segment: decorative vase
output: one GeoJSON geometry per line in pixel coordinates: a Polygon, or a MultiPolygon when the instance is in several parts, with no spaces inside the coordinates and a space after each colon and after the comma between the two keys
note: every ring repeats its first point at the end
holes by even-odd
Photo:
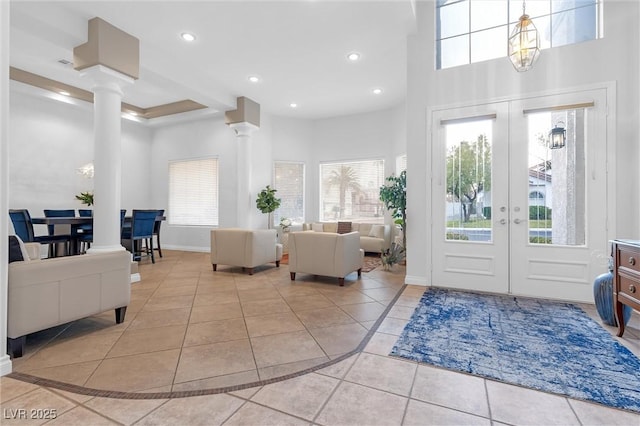
{"type": "MultiPolygon", "coordinates": [[[[595,279],[593,288],[596,307],[599,315],[603,322],[608,325],[617,327],[617,323],[615,315],[615,310],[613,293],[613,273],[610,271],[600,275],[595,279]]],[[[623,317],[626,326],[631,316],[632,310],[631,306],[623,305],[623,317]]]]}

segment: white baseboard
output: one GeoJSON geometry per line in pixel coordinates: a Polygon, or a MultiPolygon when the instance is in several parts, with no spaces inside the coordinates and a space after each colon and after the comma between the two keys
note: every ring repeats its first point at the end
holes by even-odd
{"type": "Polygon", "coordinates": [[[12,364],[11,360],[9,356],[5,354],[5,355],[1,356],[0,359],[0,376],[4,376],[11,373],[12,371],[12,364]]]}
{"type": "Polygon", "coordinates": [[[198,252],[210,252],[211,248],[209,247],[186,246],[176,245],[164,245],[163,243],[163,249],[183,251],[198,252]]]}
{"type": "Polygon", "coordinates": [[[405,278],[405,284],[418,285],[427,287],[428,286],[427,279],[426,277],[414,276],[406,275],[405,278]]]}

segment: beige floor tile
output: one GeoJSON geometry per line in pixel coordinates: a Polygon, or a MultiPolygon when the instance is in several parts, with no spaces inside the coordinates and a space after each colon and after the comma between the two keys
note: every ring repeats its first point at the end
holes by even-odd
{"type": "Polygon", "coordinates": [[[414,285],[407,285],[402,293],[403,296],[414,297],[416,297],[421,298],[424,293],[428,288],[429,287],[414,285]]]}
{"type": "Polygon", "coordinates": [[[357,358],[359,354],[355,354],[343,360],[331,365],[316,371],[317,374],[325,375],[336,378],[341,379],[345,376],[357,358]]]}
{"type": "Polygon", "coordinates": [[[141,312],[137,314],[135,318],[131,323],[127,330],[129,331],[133,330],[186,324],[188,323],[191,309],[187,307],[188,308],[173,309],[171,310],[159,311],[141,312]]]}
{"type": "Polygon", "coordinates": [[[333,425],[397,425],[401,423],[407,402],[407,398],[355,384],[346,382],[342,382],[315,420],[318,424],[333,425]]]}
{"type": "Polygon", "coordinates": [[[152,297],[156,298],[158,297],[181,296],[192,296],[196,293],[197,284],[186,285],[182,286],[169,286],[162,283],[154,293],[152,297]]]}
{"type": "Polygon", "coordinates": [[[333,302],[321,294],[317,292],[315,294],[304,296],[291,296],[285,299],[290,308],[295,312],[312,309],[317,309],[336,306],[333,302]]]}
{"type": "Polygon", "coordinates": [[[397,336],[383,333],[374,333],[363,351],[365,352],[385,356],[389,355],[398,338],[397,336]]]}
{"type": "Polygon", "coordinates": [[[65,398],[70,400],[74,403],[79,404],[83,404],[90,400],[94,398],[94,396],[75,393],[54,388],[46,388],[50,391],[65,398]]]}
{"type": "Polygon", "coordinates": [[[393,393],[404,396],[409,396],[417,367],[417,364],[390,358],[362,352],[348,373],[345,377],[345,380],[367,386],[387,392],[393,393]]]}
{"type": "Polygon", "coordinates": [[[328,327],[338,325],[355,323],[356,321],[339,308],[337,307],[328,307],[330,308],[315,309],[297,312],[296,314],[308,329],[328,327]]]}
{"type": "Polygon", "coordinates": [[[246,400],[250,399],[256,393],[261,389],[262,389],[262,386],[256,386],[258,387],[253,387],[236,391],[229,392],[230,395],[233,395],[246,400]]]}
{"type": "Polygon", "coordinates": [[[291,310],[284,300],[279,295],[276,299],[256,300],[249,300],[241,301],[242,311],[245,317],[290,312],[291,310]]]}
{"type": "Polygon", "coordinates": [[[35,390],[39,388],[38,386],[33,384],[10,378],[6,376],[2,376],[4,377],[0,377],[0,404],[10,400],[18,397],[22,395],[35,390]]]}
{"type": "Polygon", "coordinates": [[[485,387],[484,378],[462,374],[455,372],[423,365],[419,365],[411,395],[412,398],[444,406],[484,417],[489,417],[489,409],[485,387]]]}
{"type": "Polygon", "coordinates": [[[283,300],[279,292],[272,286],[268,288],[253,289],[249,290],[239,290],[238,295],[241,302],[244,305],[245,302],[254,301],[264,301],[274,299],[283,300]]]}
{"type": "Polygon", "coordinates": [[[179,383],[218,376],[247,371],[253,369],[257,369],[249,340],[245,339],[183,348],[177,370],[175,376],[175,383],[179,383]]]}
{"type": "Polygon", "coordinates": [[[313,368],[330,361],[330,357],[324,356],[323,357],[315,358],[299,361],[284,364],[280,364],[268,367],[259,368],[258,373],[261,380],[267,380],[275,378],[279,378],[288,375],[298,373],[308,368],[313,368]]]}
{"type": "Polygon", "coordinates": [[[166,425],[220,425],[234,413],[245,401],[235,397],[223,394],[191,397],[171,399],[138,422],[136,425],[157,425],[161,424],[166,425]]]}
{"type": "Polygon", "coordinates": [[[239,291],[264,290],[270,290],[274,289],[272,284],[268,281],[259,276],[253,277],[255,276],[240,276],[236,278],[236,289],[239,291]]]}
{"type": "Polygon", "coordinates": [[[250,337],[266,336],[269,335],[305,330],[304,326],[293,312],[286,312],[280,313],[266,315],[252,316],[245,318],[247,329],[250,337]]]}
{"type": "Polygon", "coordinates": [[[494,420],[507,423],[518,424],[570,425],[578,425],[579,421],[569,404],[566,398],[502,383],[486,380],[490,409],[494,420]],[[539,407],[545,407],[544,411],[539,407]]]}
{"type": "Polygon", "coordinates": [[[95,335],[105,333],[115,333],[125,331],[130,325],[132,320],[136,317],[136,313],[130,313],[127,311],[124,322],[120,324],[116,324],[115,319],[115,314],[113,310],[109,310],[99,315],[96,315],[80,319],[69,324],[69,326],[60,334],[59,338],[69,339],[72,338],[76,338],[88,335],[95,335]]]}
{"type": "Polygon", "coordinates": [[[218,305],[213,309],[209,306],[193,307],[191,311],[190,323],[195,323],[229,319],[238,318],[243,318],[243,312],[240,303],[236,302],[226,303],[218,305]]]}
{"type": "Polygon", "coordinates": [[[124,332],[107,355],[107,358],[144,353],[154,352],[180,348],[183,342],[187,326],[185,325],[173,325],[164,327],[133,330],[124,332]]]}
{"type": "Polygon", "coordinates": [[[373,321],[377,320],[384,311],[386,307],[377,302],[366,302],[368,303],[354,304],[342,305],[339,307],[358,322],[367,321],[373,321]]]}
{"type": "Polygon", "coordinates": [[[73,402],[51,392],[43,388],[38,388],[1,404],[2,418],[2,426],[7,425],[20,424],[18,425],[42,424],[51,419],[62,415],[76,406],[73,402]]]}
{"type": "Polygon", "coordinates": [[[218,376],[209,378],[196,380],[180,383],[175,383],[172,388],[173,392],[182,391],[192,391],[197,390],[222,388],[232,386],[243,385],[258,382],[260,378],[257,370],[253,369],[247,371],[218,376]]]}
{"type": "Polygon", "coordinates": [[[337,305],[357,304],[361,303],[374,302],[374,299],[364,294],[360,291],[353,289],[348,289],[336,290],[330,289],[332,290],[320,290],[321,293],[328,298],[337,305]]]}
{"type": "Polygon", "coordinates": [[[223,304],[224,303],[239,302],[238,292],[235,290],[227,290],[223,291],[219,291],[207,293],[197,293],[194,300],[193,306],[202,306],[223,304]]]}
{"type": "Polygon", "coordinates": [[[191,307],[194,297],[195,296],[189,295],[185,296],[154,297],[149,299],[142,309],[143,312],[154,311],[168,310],[191,307]]]}
{"type": "Polygon", "coordinates": [[[83,386],[101,362],[100,360],[81,363],[51,367],[43,369],[30,370],[28,373],[37,377],[49,379],[80,386],[83,386]]]}
{"type": "Polygon", "coordinates": [[[383,320],[378,329],[377,332],[382,333],[390,334],[392,335],[399,336],[403,333],[404,328],[408,321],[403,319],[391,318],[388,317],[383,320]]]}
{"type": "Polygon", "coordinates": [[[313,336],[327,355],[334,355],[341,354],[355,350],[362,341],[367,333],[367,330],[358,323],[345,324],[321,328],[310,329],[309,331],[313,336]]]}
{"type": "Polygon", "coordinates": [[[365,289],[361,290],[362,293],[371,298],[377,301],[388,301],[393,299],[397,295],[399,288],[392,288],[384,287],[386,288],[365,289]]]}
{"type": "Polygon", "coordinates": [[[277,286],[277,289],[281,296],[287,300],[290,298],[296,298],[301,297],[321,295],[321,293],[315,288],[306,286],[301,283],[295,284],[291,284],[290,281],[286,281],[285,284],[277,286]]]}
{"type": "Polygon", "coordinates": [[[125,399],[103,398],[97,397],[83,404],[89,408],[125,425],[130,425],[137,421],[167,401],[167,399],[125,399]]]}
{"type": "Polygon", "coordinates": [[[636,414],[626,411],[616,409],[588,402],[572,399],[568,399],[569,403],[580,420],[581,425],[594,425],[625,426],[640,425],[640,414],[636,414]]]}
{"type": "Polygon", "coordinates": [[[377,320],[375,321],[361,321],[360,324],[361,325],[368,330],[370,330],[374,328],[376,326],[377,320]]]}
{"type": "Polygon", "coordinates": [[[306,331],[297,331],[299,332],[285,333],[275,335],[252,338],[251,341],[256,362],[258,368],[262,368],[277,365],[317,358],[324,356],[325,354],[310,334],[306,331]]]}
{"type": "Polygon", "coordinates": [[[92,426],[115,425],[121,424],[104,416],[96,413],[83,407],[79,406],[66,412],[47,423],[47,425],[80,426],[90,425],[92,426]]]}
{"type": "Polygon", "coordinates": [[[119,357],[104,360],[87,382],[85,386],[98,389],[134,392],[168,385],[172,383],[180,352],[179,348],[165,351],[119,357]]]}
{"type": "Polygon", "coordinates": [[[255,425],[268,426],[294,426],[309,425],[310,423],[305,421],[271,409],[254,404],[250,402],[246,402],[225,424],[225,426],[242,425],[251,426],[255,425]]]}
{"type": "Polygon", "coordinates": [[[416,308],[412,308],[404,306],[394,306],[388,311],[387,317],[401,319],[406,320],[410,320],[416,308]]]}
{"type": "Polygon", "coordinates": [[[233,319],[196,323],[192,323],[188,327],[183,346],[187,347],[191,346],[236,340],[244,339],[248,339],[247,328],[244,319],[240,318],[233,319]]]}
{"type": "Polygon", "coordinates": [[[489,419],[465,413],[451,409],[410,399],[402,426],[423,426],[430,425],[453,426],[479,426],[483,425],[487,426],[491,426],[491,422],[489,419]]]}
{"type": "Polygon", "coordinates": [[[329,377],[316,374],[309,374],[300,377],[264,386],[251,400],[260,404],[297,416],[312,421],[330,396],[338,384],[339,380],[329,377]],[[292,395],[297,395],[293,399],[292,395]]]}
{"type": "Polygon", "coordinates": [[[395,306],[404,306],[408,307],[413,308],[417,307],[421,299],[420,297],[411,296],[407,296],[401,295],[403,296],[398,297],[397,302],[396,300],[395,306]]]}

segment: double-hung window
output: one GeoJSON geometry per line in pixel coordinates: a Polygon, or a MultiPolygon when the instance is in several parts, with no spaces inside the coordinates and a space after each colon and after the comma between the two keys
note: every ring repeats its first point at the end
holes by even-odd
{"type": "Polygon", "coordinates": [[[284,162],[276,161],[274,164],[274,189],[277,190],[276,197],[282,200],[280,206],[274,213],[273,218],[275,226],[279,224],[281,219],[285,218],[289,219],[294,223],[303,223],[305,214],[304,207],[305,167],[304,163],[298,162],[284,162]]]}
{"type": "Polygon", "coordinates": [[[379,191],[384,182],[384,159],[324,163],[320,164],[320,218],[324,221],[346,220],[350,221],[374,223],[383,223],[383,205],[379,198],[379,191]]]}
{"type": "Polygon", "coordinates": [[[217,226],[219,222],[218,187],[218,158],[202,158],[197,159],[173,161],[169,162],[169,192],[168,223],[172,225],[193,226],[217,226]]]}

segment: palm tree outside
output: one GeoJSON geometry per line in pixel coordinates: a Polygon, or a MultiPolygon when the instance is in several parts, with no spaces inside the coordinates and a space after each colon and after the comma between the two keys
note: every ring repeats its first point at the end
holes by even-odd
{"type": "Polygon", "coordinates": [[[336,170],[332,170],[326,181],[326,184],[328,188],[338,187],[339,195],[339,204],[338,219],[341,219],[345,217],[346,203],[346,195],[349,190],[353,196],[361,192],[361,187],[358,181],[358,174],[352,167],[344,165],[340,165],[336,170]]]}

